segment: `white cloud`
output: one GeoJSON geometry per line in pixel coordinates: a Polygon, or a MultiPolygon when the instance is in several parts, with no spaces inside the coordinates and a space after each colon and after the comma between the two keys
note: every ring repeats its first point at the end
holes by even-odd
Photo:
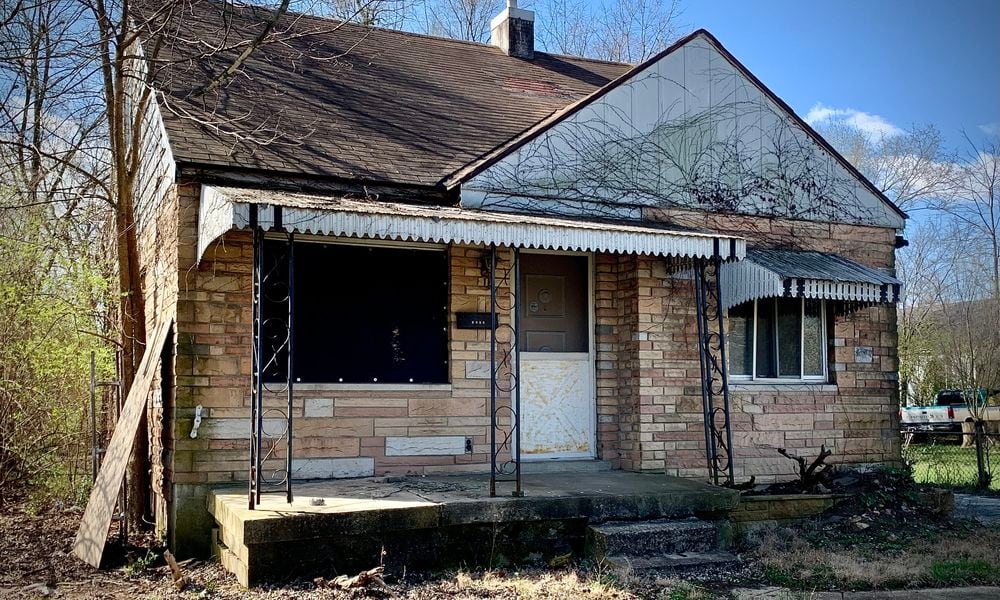
{"type": "Polygon", "coordinates": [[[900,135],[904,133],[902,129],[880,116],[868,113],[851,108],[835,108],[826,106],[821,103],[816,103],[803,119],[812,126],[828,124],[843,124],[858,130],[873,140],[900,135]]]}
{"type": "Polygon", "coordinates": [[[994,122],[977,126],[982,132],[988,135],[1000,135],[1000,122],[994,122]]]}

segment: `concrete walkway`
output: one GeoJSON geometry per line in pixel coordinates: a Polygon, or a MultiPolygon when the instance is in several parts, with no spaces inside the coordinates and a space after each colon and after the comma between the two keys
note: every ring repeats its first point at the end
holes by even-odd
{"type": "Polygon", "coordinates": [[[953,516],[957,518],[972,518],[984,524],[995,524],[1000,523],[1000,497],[990,496],[984,496],[968,494],[954,494],[954,509],[953,516]]]}
{"type": "Polygon", "coordinates": [[[774,587],[751,589],[741,589],[733,590],[733,596],[738,600],[880,600],[884,599],[899,600],[995,600],[1000,597],[1000,587],[972,587],[864,592],[803,592],[774,587]]]}

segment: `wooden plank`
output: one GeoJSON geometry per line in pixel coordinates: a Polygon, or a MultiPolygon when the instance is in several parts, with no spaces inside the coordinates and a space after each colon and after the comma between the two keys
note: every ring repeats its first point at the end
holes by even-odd
{"type": "Polygon", "coordinates": [[[127,464],[132,451],[141,417],[144,411],[152,380],[159,366],[159,361],[172,321],[168,319],[157,324],[154,334],[143,355],[136,375],[115,428],[102,465],[88,501],[73,547],[74,554],[87,563],[99,568],[108,535],[113,513],[124,478],[127,464]]]}

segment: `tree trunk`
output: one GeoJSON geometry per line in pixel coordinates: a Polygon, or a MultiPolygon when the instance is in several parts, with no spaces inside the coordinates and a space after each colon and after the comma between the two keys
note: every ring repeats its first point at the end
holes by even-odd
{"type": "MultiPolygon", "coordinates": [[[[139,268],[138,245],[131,196],[130,186],[121,186],[127,188],[119,191],[119,207],[116,218],[118,238],[119,283],[121,292],[120,303],[120,314],[122,330],[122,359],[121,388],[123,396],[127,396],[136,375],[136,369],[145,349],[146,337],[145,309],[139,268]]],[[[144,411],[136,436],[135,444],[129,464],[127,481],[128,497],[127,517],[130,530],[140,530],[145,527],[149,494],[148,425],[144,411]]]]}
{"type": "Polygon", "coordinates": [[[993,288],[994,300],[1000,301],[1000,240],[995,233],[992,240],[993,284],[993,288]]]}

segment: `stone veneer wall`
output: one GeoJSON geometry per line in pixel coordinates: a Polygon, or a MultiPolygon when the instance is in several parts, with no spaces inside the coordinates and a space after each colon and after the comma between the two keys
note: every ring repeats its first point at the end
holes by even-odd
{"type": "MultiPolygon", "coordinates": [[[[248,465],[252,246],[249,232],[231,232],[210,247],[200,264],[196,264],[198,186],[179,185],[175,213],[179,222],[176,385],[176,411],[166,432],[164,480],[170,490],[172,543],[179,555],[205,554],[212,524],[203,500],[210,486],[246,480],[248,465]],[[196,405],[205,410],[197,439],[189,438],[196,405]]],[[[686,261],[598,253],[594,259],[595,327],[598,426],[597,455],[619,468],[700,477],[706,476],[693,291],[686,261]]],[[[295,400],[295,466],[299,478],[416,473],[486,471],[489,460],[489,332],[457,329],[452,317],[450,333],[451,384],[440,386],[384,387],[299,385],[295,400]],[[465,439],[472,441],[472,453],[465,453],[465,439]]],[[[837,310],[830,334],[833,383],[813,386],[733,386],[733,419],[738,477],[766,480],[791,476],[794,465],[774,452],[780,446],[809,457],[824,443],[834,451],[833,461],[856,463],[897,462],[895,316],[893,307],[870,307],[852,311],[837,310]],[[869,364],[854,364],[854,346],[873,346],[876,360],[869,364]]],[[[727,218],[683,215],[720,230],[743,232],[763,245],[786,243],[832,251],[876,267],[892,267],[894,231],[882,229],[774,220],[727,218]]],[[[449,313],[488,310],[489,291],[480,273],[481,248],[455,246],[448,249],[451,280],[449,313]]],[[[268,405],[284,406],[284,397],[268,397],[268,405]]],[[[282,445],[272,465],[281,467],[282,445]]]]}
{"type": "MultiPolygon", "coordinates": [[[[171,318],[175,312],[178,291],[177,266],[178,202],[172,187],[170,192],[154,206],[142,207],[148,209],[139,213],[137,228],[143,289],[146,312],[146,330],[151,336],[158,318],[171,318]]],[[[159,368],[152,379],[146,414],[148,451],[150,459],[150,480],[152,508],[159,536],[167,533],[170,470],[169,461],[172,439],[168,414],[172,407],[173,381],[163,382],[159,368]]],[[[167,356],[173,356],[173,346],[166,351],[167,356]]]]}
{"type": "MultiPolygon", "coordinates": [[[[173,540],[179,554],[200,554],[207,549],[210,522],[204,499],[209,486],[246,480],[248,471],[252,323],[251,314],[252,241],[250,232],[230,232],[209,247],[198,265],[195,256],[198,186],[180,186],[181,224],[180,294],[177,305],[176,416],[173,422],[171,477],[176,535],[173,540]],[[204,412],[197,438],[190,438],[195,409],[200,404],[204,412]]],[[[390,474],[485,471],[489,461],[490,342],[488,330],[458,330],[452,315],[449,336],[450,384],[441,385],[405,385],[297,384],[294,401],[293,477],[301,478],[353,477],[390,474]],[[471,441],[471,452],[466,451],[466,441],[471,441]]],[[[479,268],[483,248],[453,246],[448,248],[450,271],[449,312],[489,310],[490,292],[479,268]]],[[[283,469],[285,444],[281,443],[265,466],[283,469]]],[[[284,423],[278,415],[265,415],[265,431],[281,431],[284,423]]],[[[285,407],[285,396],[265,395],[266,407],[285,407]]],[[[511,315],[501,315],[498,337],[504,335],[511,315]]],[[[501,271],[510,263],[510,252],[501,251],[501,271]]],[[[499,404],[509,403],[509,394],[500,394],[499,404]]]]}
{"type": "MultiPolygon", "coordinates": [[[[822,444],[835,453],[827,462],[859,465],[900,462],[898,427],[898,363],[895,307],[889,304],[851,309],[842,303],[832,303],[832,326],[828,329],[830,382],[826,385],[800,385],[733,384],[732,389],[732,416],[737,478],[742,480],[754,475],[759,482],[786,479],[794,475],[796,464],[776,453],[779,446],[808,459],[817,455],[822,444]],[[873,362],[855,362],[855,349],[858,345],[873,348],[873,362]]],[[[647,306],[662,317],[652,319],[636,332],[646,346],[638,355],[653,392],[639,411],[652,414],[652,424],[646,430],[642,444],[643,455],[666,452],[662,465],[668,474],[703,477],[706,472],[697,351],[694,297],[683,265],[654,261],[649,270],[641,269],[639,275],[650,279],[640,284],[640,307],[647,306]],[[670,290],[667,299],[659,297],[662,289],[670,290]]],[[[836,253],[874,268],[894,269],[895,230],[876,227],[673,211],[646,215],[653,219],[667,219],[684,225],[737,233],[746,237],[752,244],[836,253]]]]}

